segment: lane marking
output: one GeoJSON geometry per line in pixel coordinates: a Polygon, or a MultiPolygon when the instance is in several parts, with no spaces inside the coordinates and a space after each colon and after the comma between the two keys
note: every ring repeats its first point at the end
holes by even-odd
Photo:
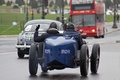
{"type": "Polygon", "coordinates": [[[13,54],[17,52],[5,52],[1,53],[0,51],[0,56],[9,54],[13,54]]]}

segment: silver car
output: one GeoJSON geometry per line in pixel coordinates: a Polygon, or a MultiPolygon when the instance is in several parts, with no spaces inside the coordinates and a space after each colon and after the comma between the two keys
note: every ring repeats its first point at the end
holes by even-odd
{"type": "Polygon", "coordinates": [[[18,36],[16,48],[17,48],[17,53],[19,58],[24,58],[25,54],[28,54],[29,56],[29,49],[31,45],[31,43],[35,42],[34,41],[33,38],[36,27],[39,23],[40,26],[40,29],[37,31],[39,31],[39,35],[40,35],[46,32],[46,31],[49,27],[50,23],[55,22],[57,25],[57,27],[60,33],[61,32],[62,34],[63,30],[63,27],[61,22],[54,20],[49,20],[43,19],[45,20],[41,19],[37,19],[39,20],[33,20],[29,21],[24,25],[24,29],[18,36]]]}

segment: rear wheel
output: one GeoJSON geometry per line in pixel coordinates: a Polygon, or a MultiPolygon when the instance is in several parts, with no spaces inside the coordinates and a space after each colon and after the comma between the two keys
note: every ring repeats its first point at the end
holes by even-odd
{"type": "Polygon", "coordinates": [[[20,58],[24,58],[24,54],[25,55],[19,48],[18,50],[17,54],[18,52],[18,57],[20,58]]]}
{"type": "Polygon", "coordinates": [[[99,36],[94,36],[95,39],[96,37],[96,39],[101,37],[99,36]]]}
{"type": "Polygon", "coordinates": [[[105,28],[103,28],[103,35],[101,35],[101,38],[104,38],[105,30],[105,28]]]}
{"type": "Polygon", "coordinates": [[[97,73],[98,68],[99,66],[100,54],[100,45],[98,44],[94,44],[92,49],[91,60],[91,72],[93,73],[97,73]]]}
{"type": "Polygon", "coordinates": [[[101,38],[104,38],[104,35],[101,35],[101,38]]]}
{"type": "Polygon", "coordinates": [[[89,67],[89,52],[88,48],[86,44],[83,44],[81,48],[80,55],[80,67],[81,75],[83,76],[87,76],[89,67]]]}
{"type": "Polygon", "coordinates": [[[29,73],[32,75],[36,75],[38,67],[37,53],[36,47],[37,49],[36,44],[32,43],[31,46],[30,50],[29,51],[29,73]]]}

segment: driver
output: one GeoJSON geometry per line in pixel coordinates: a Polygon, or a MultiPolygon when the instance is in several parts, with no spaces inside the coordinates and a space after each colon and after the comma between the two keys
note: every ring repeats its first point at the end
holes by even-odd
{"type": "Polygon", "coordinates": [[[49,29],[45,32],[47,33],[44,33],[40,36],[38,36],[38,30],[40,27],[40,25],[37,26],[35,30],[34,37],[34,42],[41,42],[39,43],[38,52],[38,57],[41,58],[43,57],[43,41],[47,38],[51,36],[61,36],[63,35],[59,33],[57,29],[57,24],[54,22],[52,22],[49,27],[49,29]]]}
{"type": "Polygon", "coordinates": [[[69,23],[67,27],[66,32],[65,30],[63,34],[65,35],[72,36],[78,41],[78,48],[80,51],[82,44],[83,46],[83,42],[80,32],[75,30],[74,28],[74,24],[73,23],[69,23]]]}
{"type": "Polygon", "coordinates": [[[37,26],[35,30],[34,37],[34,41],[37,42],[43,42],[47,37],[54,36],[62,36],[62,33],[61,35],[57,29],[57,24],[54,22],[53,21],[50,25],[49,29],[45,32],[47,33],[44,33],[40,36],[38,36],[38,30],[40,27],[40,25],[37,26]]]}

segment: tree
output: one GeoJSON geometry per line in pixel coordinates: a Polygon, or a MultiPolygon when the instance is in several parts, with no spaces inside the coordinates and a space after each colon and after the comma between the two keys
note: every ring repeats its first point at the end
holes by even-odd
{"type": "Polygon", "coordinates": [[[48,0],[43,0],[44,6],[46,6],[47,8],[48,4],[48,0]]]}
{"type": "Polygon", "coordinates": [[[52,0],[49,5],[49,7],[52,7],[54,3],[52,0]]]}
{"type": "Polygon", "coordinates": [[[7,1],[6,5],[9,6],[11,6],[11,2],[9,1],[7,1]]]}
{"type": "Polygon", "coordinates": [[[117,8],[119,8],[118,4],[119,5],[120,4],[120,0],[116,0],[117,8]]]}
{"type": "Polygon", "coordinates": [[[4,0],[0,0],[0,5],[6,4],[5,3],[5,1],[4,0]]]}
{"type": "Polygon", "coordinates": [[[105,5],[106,5],[106,9],[107,9],[112,6],[113,6],[113,4],[111,0],[106,0],[105,5]]]}
{"type": "Polygon", "coordinates": [[[15,3],[16,3],[20,6],[25,4],[24,0],[16,0],[15,3]]]}
{"type": "Polygon", "coordinates": [[[64,7],[62,4],[64,3],[61,3],[65,1],[63,0],[64,1],[60,0],[56,0],[55,3],[55,8],[58,6],[60,10],[60,13],[62,13],[62,7],[64,7]]]}
{"type": "Polygon", "coordinates": [[[64,5],[68,5],[67,0],[65,0],[64,3],[64,5]]]}
{"type": "Polygon", "coordinates": [[[29,6],[31,6],[33,8],[38,8],[38,2],[35,0],[30,0],[29,6]]]}
{"type": "Polygon", "coordinates": [[[62,0],[56,0],[55,3],[55,5],[59,7],[60,9],[62,6],[62,0]]]}

